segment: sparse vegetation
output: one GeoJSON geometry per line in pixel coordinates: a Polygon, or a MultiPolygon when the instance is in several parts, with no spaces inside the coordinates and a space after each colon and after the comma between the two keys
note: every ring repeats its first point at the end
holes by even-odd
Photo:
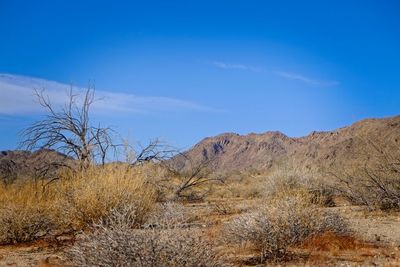
{"type": "Polygon", "coordinates": [[[10,243],[31,241],[45,235],[63,224],[63,219],[61,207],[58,203],[57,196],[54,192],[44,192],[41,186],[32,182],[28,182],[21,184],[6,185],[0,184],[0,243],[5,244],[10,243]]]}
{"type": "Polygon", "coordinates": [[[282,167],[275,170],[264,178],[265,183],[263,186],[264,191],[263,195],[267,197],[273,197],[289,190],[296,190],[300,189],[308,192],[312,198],[311,201],[315,204],[319,204],[325,206],[334,206],[334,188],[319,175],[314,172],[312,172],[297,168],[282,167]]]}
{"type": "Polygon", "coordinates": [[[400,210],[400,156],[388,153],[384,148],[380,147],[371,141],[365,141],[365,146],[370,148],[364,164],[356,166],[352,169],[337,173],[331,172],[338,182],[336,190],[355,204],[367,205],[370,209],[393,210],[400,210]]]}
{"type": "Polygon", "coordinates": [[[9,185],[0,185],[0,239],[2,243],[9,243],[33,240],[46,234],[51,230],[58,229],[82,229],[93,222],[107,217],[112,211],[134,207],[132,221],[137,227],[145,221],[155,202],[154,190],[143,178],[138,170],[119,166],[110,166],[105,168],[92,168],[78,174],[74,172],[69,174],[73,176],[66,175],[63,179],[55,181],[43,187],[41,183],[27,182],[21,185],[17,184],[9,185]]]}
{"type": "Polygon", "coordinates": [[[145,220],[147,215],[151,210],[155,202],[155,195],[152,186],[146,181],[141,173],[140,168],[135,169],[122,166],[113,166],[111,165],[105,168],[91,168],[80,174],[71,178],[63,179],[60,183],[61,188],[59,192],[67,203],[65,204],[69,209],[75,223],[79,225],[84,225],[108,216],[109,212],[115,209],[119,209],[125,206],[135,206],[135,223],[140,226],[145,220]]]}
{"type": "Polygon", "coordinates": [[[0,209],[0,244],[7,244],[31,241],[44,236],[58,227],[59,220],[53,216],[53,213],[49,207],[39,206],[34,207],[32,203],[26,203],[27,207],[21,204],[18,205],[14,204],[3,204],[3,205],[0,209]]]}
{"type": "MultiPolygon", "coordinates": [[[[158,228],[140,229],[132,230],[131,223],[122,213],[118,216],[114,216],[108,224],[98,224],[94,226],[91,233],[85,235],[68,253],[73,262],[77,266],[152,266],[156,267],[163,266],[180,266],[184,267],[203,266],[225,266],[212,244],[206,241],[198,229],[182,229],[177,227],[171,228],[158,228]]],[[[171,215],[167,214],[161,216],[165,219],[171,215]]],[[[166,208],[166,213],[170,212],[171,207],[166,208]]],[[[166,224],[171,226],[175,222],[171,222],[166,224]]]]}
{"type": "Polygon", "coordinates": [[[177,155],[178,159],[183,157],[187,161],[186,165],[179,166],[179,165],[175,167],[173,163],[169,168],[171,172],[175,177],[177,182],[174,189],[174,193],[175,197],[179,199],[194,200],[201,200],[208,194],[211,189],[207,186],[213,183],[224,183],[224,178],[220,176],[216,176],[211,173],[211,167],[215,158],[207,158],[198,163],[194,163],[188,158],[184,155],[177,155]]]}
{"type": "Polygon", "coordinates": [[[346,225],[343,219],[336,214],[324,212],[312,203],[312,196],[304,190],[279,192],[274,198],[265,202],[265,206],[244,214],[239,215],[224,225],[223,236],[226,242],[242,245],[249,242],[257,248],[261,254],[261,261],[269,259],[278,259],[287,255],[291,246],[299,244],[311,236],[327,232],[333,232],[339,234],[348,234],[346,225]]]}
{"type": "Polygon", "coordinates": [[[195,215],[191,211],[187,209],[181,204],[174,202],[169,201],[164,203],[158,203],[150,215],[146,222],[146,226],[150,228],[173,228],[183,226],[195,220],[195,215]]]}

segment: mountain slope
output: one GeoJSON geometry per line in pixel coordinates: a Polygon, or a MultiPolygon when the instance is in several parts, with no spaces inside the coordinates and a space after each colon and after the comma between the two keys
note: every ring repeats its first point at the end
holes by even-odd
{"type": "Polygon", "coordinates": [[[278,164],[289,162],[296,165],[312,169],[329,168],[336,166],[350,166],[364,161],[373,152],[375,144],[390,153],[398,153],[400,146],[400,116],[382,119],[368,119],[357,122],[350,126],[327,132],[314,132],[307,136],[298,138],[291,138],[279,132],[268,132],[261,134],[240,135],[232,133],[227,133],[212,137],[206,138],[184,153],[185,157],[179,156],[173,159],[174,164],[186,167],[190,165],[197,165],[206,160],[211,160],[210,168],[218,172],[225,172],[252,170],[267,170],[278,164]]]}
{"type": "Polygon", "coordinates": [[[62,166],[68,165],[72,165],[74,161],[73,159],[63,154],[57,152],[53,150],[42,149],[34,152],[18,150],[12,151],[0,151],[0,181],[11,182],[17,179],[32,179],[51,178],[55,175],[57,170],[62,166]]]}

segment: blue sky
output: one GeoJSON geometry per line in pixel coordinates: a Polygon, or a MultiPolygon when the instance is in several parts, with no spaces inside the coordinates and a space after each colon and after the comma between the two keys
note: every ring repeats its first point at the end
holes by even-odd
{"type": "Polygon", "coordinates": [[[7,74],[0,77],[0,150],[15,148],[19,140],[18,132],[41,115],[30,98],[32,88],[40,84],[59,100],[63,85],[73,84],[78,87],[83,87],[92,81],[101,94],[110,96],[109,106],[94,109],[93,120],[115,127],[122,135],[141,142],[158,137],[180,148],[187,148],[203,138],[225,132],[249,133],[279,130],[290,136],[303,136],[314,130],[329,130],[344,126],[363,118],[390,116],[400,114],[400,3],[396,1],[163,1],[39,1],[2,0],[0,8],[0,73],[7,74]]]}

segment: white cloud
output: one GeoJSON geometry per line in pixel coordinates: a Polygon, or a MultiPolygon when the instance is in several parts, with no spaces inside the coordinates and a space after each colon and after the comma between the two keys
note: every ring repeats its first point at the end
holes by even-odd
{"type": "MultiPolygon", "coordinates": [[[[13,115],[23,115],[41,112],[41,108],[35,100],[33,93],[33,89],[45,89],[45,93],[55,105],[64,105],[67,96],[66,93],[71,87],[71,85],[36,78],[7,74],[0,74],[0,114],[13,115]]],[[[202,111],[211,112],[219,110],[188,101],[174,98],[155,96],[138,96],[133,94],[96,90],[96,96],[99,100],[93,104],[93,109],[98,112],[142,113],[152,112],[179,111],[202,111]]],[[[76,88],[77,92],[83,88],[76,88]]]]}
{"type": "Polygon", "coordinates": [[[238,64],[234,64],[217,61],[210,63],[218,68],[225,69],[234,69],[243,70],[260,73],[269,74],[273,74],[279,76],[288,80],[292,80],[301,82],[309,85],[327,87],[339,85],[339,81],[324,81],[311,78],[304,76],[300,74],[283,71],[269,71],[262,68],[258,68],[250,65],[238,64]]]}
{"type": "Polygon", "coordinates": [[[332,86],[338,85],[340,83],[337,81],[323,81],[310,78],[304,76],[300,74],[287,72],[281,71],[276,71],[275,74],[286,79],[290,80],[294,80],[302,82],[310,85],[321,86],[327,87],[332,86]]]}

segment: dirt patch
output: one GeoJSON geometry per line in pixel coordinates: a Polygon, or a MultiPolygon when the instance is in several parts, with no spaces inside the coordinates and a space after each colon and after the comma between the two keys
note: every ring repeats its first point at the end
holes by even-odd
{"type": "Polygon", "coordinates": [[[63,266],[67,267],[66,260],[63,256],[63,252],[68,246],[71,242],[60,242],[55,240],[53,241],[40,240],[38,241],[21,244],[0,246],[0,267],[13,266],[28,267],[39,266],[44,267],[48,266],[59,267],[63,266]]]}
{"type": "Polygon", "coordinates": [[[393,212],[389,213],[379,212],[369,212],[365,207],[353,206],[349,206],[345,207],[332,208],[339,212],[341,215],[347,219],[350,228],[358,238],[366,241],[383,245],[396,246],[400,246],[400,212],[393,212]]]}

